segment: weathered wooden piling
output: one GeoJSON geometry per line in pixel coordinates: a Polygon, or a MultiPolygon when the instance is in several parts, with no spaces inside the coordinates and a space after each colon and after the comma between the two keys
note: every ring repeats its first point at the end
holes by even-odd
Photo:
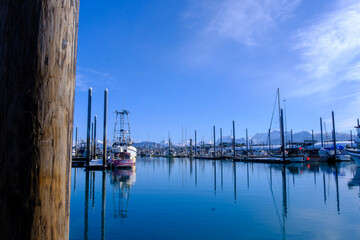
{"type": "Polygon", "coordinates": [[[87,156],[86,161],[86,165],[90,165],[89,164],[91,157],[91,153],[90,155],[91,149],[91,114],[92,94],[92,88],[90,87],[88,91],[88,107],[87,124],[87,147],[86,152],[87,156]]]}
{"type": "Polygon", "coordinates": [[[108,89],[105,89],[104,96],[104,117],[103,134],[103,166],[106,166],[107,162],[107,120],[108,102],[108,89]]]}
{"type": "Polygon", "coordinates": [[[73,138],[73,119],[77,42],[78,15],[79,1],[67,1],[45,0],[32,1],[6,0],[0,2],[0,184],[0,225],[1,239],[67,239],[69,235],[69,220],[71,157],[73,138]]]}

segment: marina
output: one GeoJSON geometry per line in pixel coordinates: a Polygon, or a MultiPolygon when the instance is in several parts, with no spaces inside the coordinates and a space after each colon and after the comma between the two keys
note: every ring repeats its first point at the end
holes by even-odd
{"type": "Polygon", "coordinates": [[[291,239],[360,239],[360,94],[360,2],[353,0],[312,0],[134,1],[82,1],[78,0],[64,1],[57,0],[15,1],[0,1],[0,239],[65,239],[154,239],[158,240],[187,239],[291,239]]]}

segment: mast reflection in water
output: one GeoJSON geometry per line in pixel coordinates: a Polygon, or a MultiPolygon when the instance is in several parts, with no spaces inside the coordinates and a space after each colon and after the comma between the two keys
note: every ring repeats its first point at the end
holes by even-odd
{"type": "Polygon", "coordinates": [[[85,171],[79,168],[73,169],[71,191],[70,239],[116,239],[120,237],[131,239],[146,239],[150,237],[158,239],[219,239],[223,238],[282,239],[295,239],[299,238],[316,239],[330,238],[335,239],[360,238],[360,232],[353,231],[360,228],[358,218],[360,211],[360,171],[353,163],[343,163],[334,165],[320,164],[264,164],[233,162],[225,160],[220,161],[193,159],[142,158],[137,161],[136,169],[121,169],[114,171],[85,171]]]}

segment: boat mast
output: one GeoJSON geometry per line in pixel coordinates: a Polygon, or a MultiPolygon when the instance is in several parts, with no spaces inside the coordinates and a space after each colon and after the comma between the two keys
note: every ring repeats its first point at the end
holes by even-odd
{"type": "Polygon", "coordinates": [[[283,123],[283,111],[284,110],[280,109],[280,126],[281,140],[281,144],[282,154],[283,162],[285,162],[285,150],[284,137],[283,130],[284,132],[283,123]]]}
{"type": "Polygon", "coordinates": [[[281,129],[281,111],[280,98],[280,94],[279,87],[277,90],[278,104],[279,117],[280,133],[280,139],[284,138],[283,137],[283,133],[281,129]]]}
{"type": "Polygon", "coordinates": [[[333,110],[332,113],[332,117],[333,131],[333,138],[334,152],[334,156],[336,156],[336,138],[335,127],[334,112],[333,110]]]}

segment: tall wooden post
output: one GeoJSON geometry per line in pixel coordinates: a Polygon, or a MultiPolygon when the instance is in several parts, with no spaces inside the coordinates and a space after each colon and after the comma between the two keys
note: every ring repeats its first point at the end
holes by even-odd
{"type": "Polygon", "coordinates": [[[78,142],[77,137],[78,139],[78,126],[76,126],[76,130],[75,141],[75,156],[79,155],[78,154],[78,149],[77,148],[78,142]]]}
{"type": "Polygon", "coordinates": [[[95,160],[96,156],[96,150],[97,144],[96,135],[97,129],[96,131],[97,127],[97,115],[95,115],[94,118],[94,131],[93,146],[93,157],[95,160]]]}
{"type": "Polygon", "coordinates": [[[213,127],[213,133],[214,147],[214,151],[213,156],[215,159],[216,155],[216,144],[215,129],[215,124],[213,127]]]}
{"type": "Polygon", "coordinates": [[[235,131],[235,122],[233,119],[233,151],[234,159],[236,156],[236,146],[235,131]]]}
{"type": "Polygon", "coordinates": [[[247,154],[249,152],[249,148],[248,135],[248,130],[246,127],[246,148],[247,154]]]}
{"type": "Polygon", "coordinates": [[[92,122],[91,129],[91,148],[90,153],[91,159],[94,159],[94,153],[93,149],[94,139],[94,122],[92,122]]]}
{"type": "Polygon", "coordinates": [[[336,150],[337,146],[336,148],[336,135],[335,126],[334,111],[332,111],[332,117],[333,133],[333,138],[334,152],[334,156],[335,156],[337,155],[336,150]]]}
{"type": "Polygon", "coordinates": [[[1,0],[0,5],[0,184],[0,225],[1,239],[67,239],[69,235],[69,219],[71,158],[73,135],[73,120],[77,43],[78,16],[79,0],[69,1],[43,0],[31,1],[11,0],[1,0]]]}
{"type": "Polygon", "coordinates": [[[320,124],[321,138],[321,147],[324,147],[323,134],[323,129],[322,124],[323,126],[322,122],[322,118],[320,116],[320,124]]]}
{"type": "Polygon", "coordinates": [[[222,128],[220,128],[220,145],[221,155],[221,159],[223,156],[223,149],[222,134],[222,128]]]}
{"type": "Polygon", "coordinates": [[[87,140],[86,157],[87,155],[86,161],[86,165],[90,165],[89,164],[91,157],[91,153],[90,155],[91,149],[91,111],[92,93],[92,89],[90,86],[88,93],[88,105],[87,122],[87,140]]]}
{"type": "Polygon", "coordinates": [[[107,120],[108,102],[108,89],[105,89],[104,96],[104,118],[103,135],[103,166],[106,166],[107,162],[107,127],[107,120]]]}
{"type": "Polygon", "coordinates": [[[195,159],[197,155],[197,132],[195,129],[195,159]]]}

